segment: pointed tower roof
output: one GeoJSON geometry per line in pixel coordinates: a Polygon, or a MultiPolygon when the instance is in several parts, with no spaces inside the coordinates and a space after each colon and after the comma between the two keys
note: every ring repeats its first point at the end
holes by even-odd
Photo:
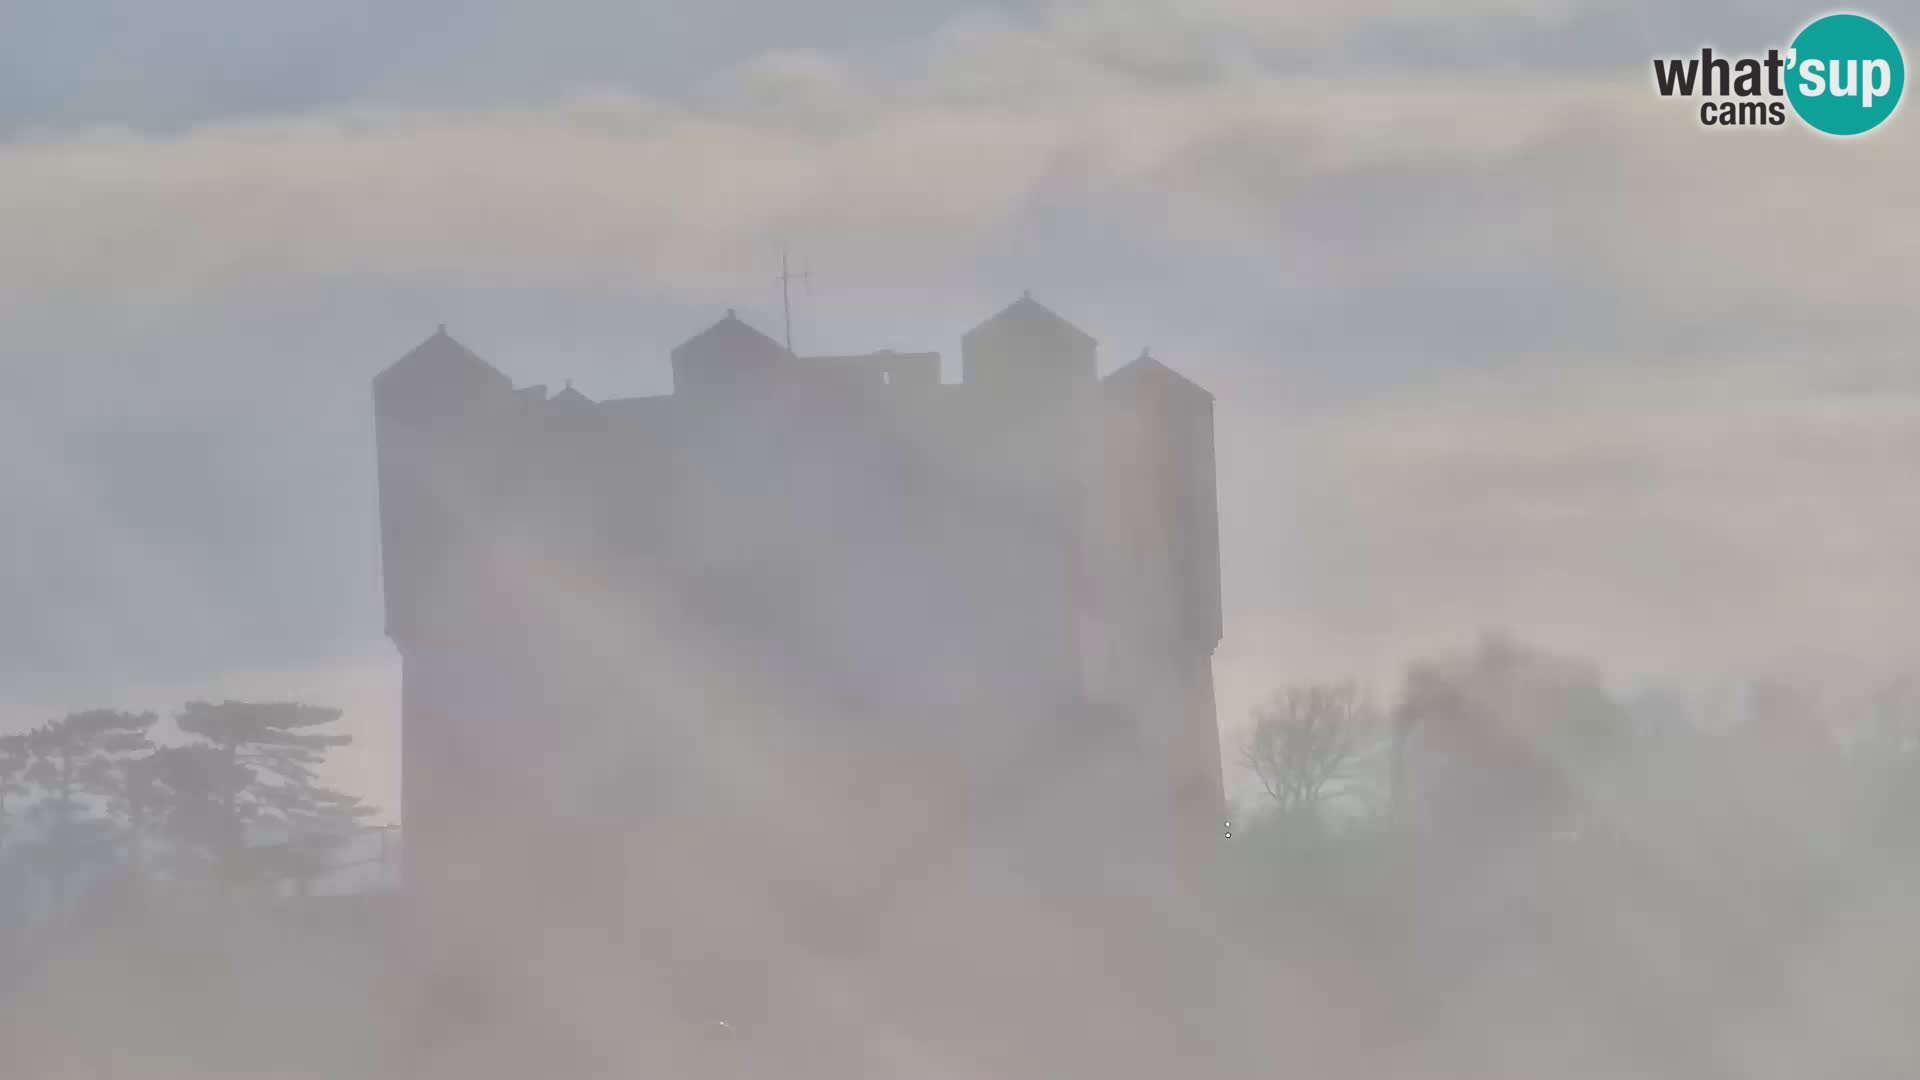
{"type": "Polygon", "coordinates": [[[1144,349],[1137,358],[1106,376],[1103,382],[1118,387],[1133,385],[1166,387],[1177,392],[1213,400],[1213,395],[1207,390],[1155,358],[1148,349],[1144,349]]]}
{"type": "Polygon", "coordinates": [[[595,413],[598,406],[594,401],[573,387],[571,380],[567,380],[562,390],[547,400],[548,415],[557,418],[572,418],[595,413]]]}
{"type": "Polygon", "coordinates": [[[1085,348],[1097,345],[1095,339],[1061,316],[1033,299],[1030,293],[1024,292],[1021,297],[996,314],[963,335],[963,343],[1006,337],[1040,340],[1064,340],[1085,348]]]}
{"type": "Polygon", "coordinates": [[[402,377],[406,379],[483,380],[512,383],[494,367],[448,334],[446,323],[441,323],[434,333],[374,378],[374,382],[391,382],[402,377]]]}
{"type": "Polygon", "coordinates": [[[396,386],[463,385],[496,386],[511,390],[511,380],[448,334],[445,324],[440,324],[432,335],[375,377],[376,388],[382,390],[396,386]]]}
{"type": "Polygon", "coordinates": [[[674,349],[671,354],[675,392],[696,391],[732,384],[771,372],[792,358],[784,346],[741,320],[731,308],[724,318],[674,349]]]}
{"type": "Polygon", "coordinates": [[[684,358],[696,360],[713,356],[719,356],[730,360],[769,363],[777,362],[787,357],[787,351],[781,344],[740,319],[730,307],[722,319],[674,349],[672,355],[677,360],[684,358]]]}
{"type": "Polygon", "coordinates": [[[1000,397],[1037,402],[1055,402],[1075,392],[1073,388],[1092,384],[1097,378],[1096,340],[1025,293],[1017,300],[962,336],[962,382],[1000,397]]]}

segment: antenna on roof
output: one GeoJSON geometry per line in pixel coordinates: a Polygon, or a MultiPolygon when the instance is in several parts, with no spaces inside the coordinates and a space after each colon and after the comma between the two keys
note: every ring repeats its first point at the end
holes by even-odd
{"type": "Polygon", "coordinates": [[[781,252],[781,270],[778,278],[782,288],[785,342],[786,350],[793,356],[791,307],[790,298],[790,283],[797,280],[807,282],[810,293],[810,271],[797,273],[791,272],[789,268],[789,255],[787,247],[783,242],[781,252]]]}

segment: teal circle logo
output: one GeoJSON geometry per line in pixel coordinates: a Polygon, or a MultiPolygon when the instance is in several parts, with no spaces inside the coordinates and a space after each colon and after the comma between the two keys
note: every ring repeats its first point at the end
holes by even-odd
{"type": "Polygon", "coordinates": [[[1800,31],[1791,44],[1787,95],[1797,115],[1814,129],[1834,136],[1852,136],[1870,131],[1886,120],[1897,108],[1904,86],[1904,60],[1898,44],[1889,32],[1872,19],[1853,14],[1832,14],[1816,20],[1800,31]]]}

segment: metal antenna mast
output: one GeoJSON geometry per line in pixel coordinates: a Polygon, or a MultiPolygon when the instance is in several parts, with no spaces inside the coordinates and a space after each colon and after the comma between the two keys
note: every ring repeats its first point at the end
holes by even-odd
{"type": "Polygon", "coordinates": [[[793,355],[791,306],[790,299],[790,284],[797,280],[810,282],[810,272],[794,273],[790,271],[787,245],[783,244],[781,252],[781,271],[779,275],[782,291],[785,339],[785,346],[790,355],[793,355]]]}

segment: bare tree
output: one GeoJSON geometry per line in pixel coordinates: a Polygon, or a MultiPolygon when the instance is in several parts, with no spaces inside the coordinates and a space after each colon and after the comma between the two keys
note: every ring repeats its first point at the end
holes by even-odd
{"type": "Polygon", "coordinates": [[[1381,714],[1368,694],[1355,682],[1299,686],[1276,692],[1268,704],[1255,709],[1253,725],[1240,751],[1243,764],[1255,775],[1276,812],[1322,819],[1335,799],[1360,793],[1360,782],[1372,761],[1384,730],[1381,714]]]}

